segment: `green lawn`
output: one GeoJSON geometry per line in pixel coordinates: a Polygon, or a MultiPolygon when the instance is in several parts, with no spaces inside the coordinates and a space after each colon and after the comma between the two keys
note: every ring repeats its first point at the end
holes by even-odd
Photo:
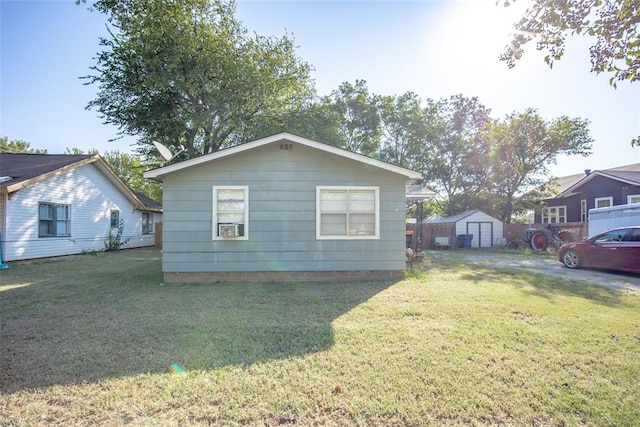
{"type": "Polygon", "coordinates": [[[0,343],[0,425],[90,424],[131,425],[540,425],[634,426],[640,422],[640,297],[580,282],[465,264],[440,252],[438,262],[426,262],[425,271],[398,282],[289,284],[253,283],[163,285],[159,250],[146,249],[94,254],[16,264],[0,273],[1,338],[0,343]],[[172,363],[180,364],[187,374],[170,373],[172,363]]]}

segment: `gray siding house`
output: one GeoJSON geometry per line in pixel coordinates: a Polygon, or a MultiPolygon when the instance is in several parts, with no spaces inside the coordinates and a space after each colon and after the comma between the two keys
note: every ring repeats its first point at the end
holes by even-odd
{"type": "Polygon", "coordinates": [[[145,177],[163,181],[163,271],[166,282],[192,282],[242,280],[281,281],[403,277],[405,270],[405,187],[407,181],[421,178],[418,173],[331,146],[287,133],[283,133],[200,157],[146,172],[145,177]]]}

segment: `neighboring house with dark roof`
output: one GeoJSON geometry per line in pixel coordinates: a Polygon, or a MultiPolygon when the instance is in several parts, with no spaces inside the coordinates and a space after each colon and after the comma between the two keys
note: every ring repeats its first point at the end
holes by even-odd
{"type": "Polygon", "coordinates": [[[123,248],[154,246],[154,225],[161,221],[162,207],[156,202],[132,191],[98,155],[57,155],[0,153],[0,243],[4,261],[10,261],[76,254],[88,251],[103,251],[110,232],[116,233],[120,220],[124,221],[123,239],[129,239],[123,248]]]}
{"type": "Polygon", "coordinates": [[[556,179],[558,190],[558,196],[546,200],[546,205],[541,212],[535,212],[535,223],[553,223],[586,222],[588,218],[588,210],[595,208],[600,208],[632,203],[640,203],[640,163],[603,170],[585,170],[585,174],[572,175],[556,179]]]}

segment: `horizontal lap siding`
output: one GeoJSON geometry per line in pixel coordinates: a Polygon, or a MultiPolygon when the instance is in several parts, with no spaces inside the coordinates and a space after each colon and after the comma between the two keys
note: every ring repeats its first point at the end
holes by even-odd
{"type": "Polygon", "coordinates": [[[280,151],[277,144],[235,157],[195,167],[168,177],[164,180],[163,257],[163,271],[168,272],[267,271],[392,270],[404,270],[404,223],[405,213],[404,194],[405,178],[389,172],[298,145],[291,151],[280,151]],[[378,186],[380,190],[381,240],[316,240],[316,189],[318,185],[355,186],[378,186]],[[214,185],[249,186],[249,238],[245,241],[212,241],[212,189],[214,185]]]}
{"type": "Polygon", "coordinates": [[[124,237],[130,240],[124,247],[152,246],[154,242],[153,235],[141,235],[142,213],[134,210],[131,203],[94,165],[90,164],[47,179],[15,193],[7,204],[7,227],[5,239],[5,260],[28,259],[76,254],[88,251],[100,251],[105,249],[105,241],[109,234],[111,209],[117,209],[125,223],[124,237]],[[39,207],[40,202],[71,205],[71,237],[38,237],[39,207]]]}

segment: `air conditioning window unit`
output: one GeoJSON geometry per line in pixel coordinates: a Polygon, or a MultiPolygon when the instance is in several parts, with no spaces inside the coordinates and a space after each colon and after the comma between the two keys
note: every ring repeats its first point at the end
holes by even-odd
{"type": "Polygon", "coordinates": [[[218,235],[221,237],[238,237],[239,235],[239,225],[237,224],[219,224],[219,231],[218,235]]]}

